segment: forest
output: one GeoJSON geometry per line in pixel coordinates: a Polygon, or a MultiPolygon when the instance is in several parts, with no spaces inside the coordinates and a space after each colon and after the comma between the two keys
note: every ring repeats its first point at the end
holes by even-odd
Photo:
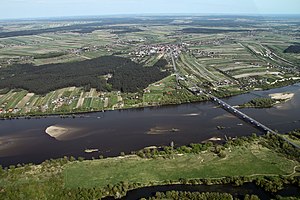
{"type": "Polygon", "coordinates": [[[289,46],[286,50],[285,48],[284,53],[300,53],[300,45],[293,45],[289,46]]]}
{"type": "Polygon", "coordinates": [[[35,66],[28,64],[16,65],[0,69],[0,88],[2,89],[6,88],[11,89],[24,89],[37,94],[44,94],[62,88],[74,86],[79,87],[95,88],[100,91],[120,90],[123,92],[136,92],[147,87],[150,84],[162,79],[167,76],[170,72],[162,72],[157,66],[149,67],[145,67],[130,60],[130,59],[113,56],[104,56],[98,58],[77,62],[54,64],[50,64],[39,66],[35,66]],[[108,73],[112,74],[112,78],[107,81],[102,77],[108,73]]]}

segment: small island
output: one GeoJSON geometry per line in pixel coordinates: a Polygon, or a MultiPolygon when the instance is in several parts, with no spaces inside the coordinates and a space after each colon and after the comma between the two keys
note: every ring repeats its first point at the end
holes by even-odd
{"type": "Polygon", "coordinates": [[[100,150],[98,149],[94,148],[96,149],[85,149],[84,151],[85,153],[89,153],[98,152],[100,150]]]}
{"type": "Polygon", "coordinates": [[[171,128],[171,129],[160,127],[153,127],[155,128],[150,128],[150,129],[147,133],[147,134],[152,135],[164,134],[171,133],[179,132],[180,130],[176,128],[171,128]]]}
{"type": "Polygon", "coordinates": [[[238,106],[240,108],[269,108],[273,107],[273,106],[281,103],[286,102],[292,99],[294,95],[293,93],[273,93],[275,94],[270,94],[269,97],[263,97],[255,98],[246,103],[243,104],[238,106]]]}
{"type": "Polygon", "coordinates": [[[55,139],[60,141],[69,140],[80,137],[81,135],[76,134],[79,130],[80,132],[80,128],[71,127],[67,126],[57,125],[53,125],[51,126],[50,126],[45,129],[45,133],[49,135],[50,137],[55,138],[55,139]]]}

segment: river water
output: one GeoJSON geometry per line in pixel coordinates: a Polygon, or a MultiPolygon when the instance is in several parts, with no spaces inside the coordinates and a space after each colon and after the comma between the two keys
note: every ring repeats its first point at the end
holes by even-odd
{"type": "MultiPolygon", "coordinates": [[[[238,118],[217,107],[212,102],[196,103],[170,106],[112,111],[86,114],[84,118],[72,118],[62,119],[58,117],[50,117],[39,119],[32,119],[6,120],[0,121],[0,165],[7,166],[11,164],[24,163],[40,163],[46,159],[55,158],[59,158],[63,156],[82,156],[87,158],[96,157],[100,155],[109,156],[114,156],[118,155],[122,152],[129,153],[143,148],[149,146],[154,146],[169,145],[172,141],[177,145],[185,145],[191,143],[198,143],[213,137],[230,137],[251,135],[253,133],[261,134],[261,132],[238,118]],[[53,125],[68,128],[73,131],[61,140],[56,139],[45,133],[46,128],[53,125]],[[85,149],[98,149],[100,152],[89,153],[85,153],[85,149]],[[226,128],[218,131],[217,126],[222,126],[226,128]]],[[[300,83],[295,85],[264,91],[257,91],[225,99],[224,100],[232,105],[236,105],[241,104],[250,100],[254,97],[263,96],[274,93],[285,92],[291,92],[295,93],[294,97],[289,101],[269,109],[241,109],[245,113],[264,124],[281,132],[286,132],[300,127],[300,83]]]]}

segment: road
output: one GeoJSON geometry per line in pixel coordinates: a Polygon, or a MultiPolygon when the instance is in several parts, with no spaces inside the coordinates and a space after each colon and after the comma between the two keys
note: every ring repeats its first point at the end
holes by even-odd
{"type": "MultiPolygon", "coordinates": [[[[187,84],[192,86],[192,88],[188,90],[192,91],[195,95],[204,94],[210,98],[213,102],[219,105],[225,110],[234,115],[238,117],[247,123],[253,126],[259,130],[264,132],[266,133],[270,133],[275,134],[279,136],[284,140],[290,144],[297,148],[300,148],[300,146],[294,143],[283,137],[281,137],[279,133],[273,130],[265,125],[261,123],[249,116],[230,105],[229,104],[207,92],[196,84],[192,82],[188,82],[190,81],[186,79],[184,80],[190,84],[187,84]]],[[[171,54],[174,70],[176,75],[177,83],[179,83],[179,79],[177,78],[181,77],[176,67],[175,59],[174,58],[173,54],[171,54]]]]}

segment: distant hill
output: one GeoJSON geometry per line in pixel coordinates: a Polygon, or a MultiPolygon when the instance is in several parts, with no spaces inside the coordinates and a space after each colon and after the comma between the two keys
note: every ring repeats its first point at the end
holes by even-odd
{"type": "MultiPolygon", "coordinates": [[[[150,84],[166,77],[170,73],[166,72],[162,72],[158,66],[149,67],[145,67],[130,60],[130,59],[114,56],[104,56],[97,58],[78,62],[54,64],[50,64],[39,66],[34,66],[30,64],[16,65],[9,67],[0,69],[0,89],[7,88],[12,89],[19,88],[24,89],[37,94],[44,94],[62,88],[73,86],[90,88],[92,87],[102,91],[117,90],[124,92],[136,92],[147,87],[150,84]],[[112,77],[107,81],[103,76],[108,74],[112,74],[112,77]]],[[[165,64],[168,62],[162,62],[165,64]]]]}
{"type": "Polygon", "coordinates": [[[292,45],[288,47],[288,48],[284,50],[284,53],[300,53],[300,44],[296,44],[298,45],[292,45]]]}

